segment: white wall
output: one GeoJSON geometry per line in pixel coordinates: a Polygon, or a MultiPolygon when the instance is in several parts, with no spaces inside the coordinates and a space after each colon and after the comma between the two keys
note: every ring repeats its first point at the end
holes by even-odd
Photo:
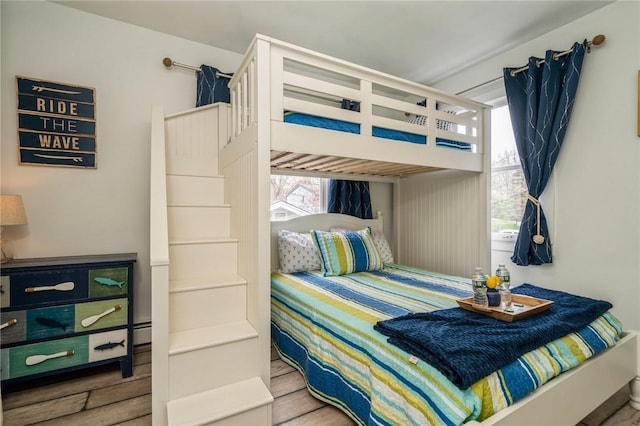
{"type": "Polygon", "coordinates": [[[149,161],[151,104],[162,104],[167,114],[191,108],[195,105],[195,76],[194,72],[177,69],[166,70],[161,62],[166,55],[177,61],[197,66],[205,62],[224,71],[233,71],[240,62],[241,55],[86,13],[48,2],[1,2],[1,117],[2,121],[1,162],[1,193],[22,193],[28,220],[28,226],[5,229],[2,235],[15,240],[15,253],[18,258],[127,252],[137,252],[134,320],[138,323],[151,320],[149,249],[149,161]],[[17,146],[15,75],[92,87],[96,90],[97,107],[97,169],[93,170],[18,165],[17,146]]]}
{"type": "Polygon", "coordinates": [[[528,56],[543,56],[546,49],[565,50],[574,42],[600,34],[606,35],[607,42],[586,56],[572,117],[565,140],[543,203],[551,227],[554,256],[552,265],[517,267],[509,261],[510,253],[494,258],[492,268],[496,268],[498,262],[507,264],[515,283],[528,282],[542,286],[609,300],[614,304],[614,310],[626,328],[640,328],[640,200],[638,186],[639,181],[640,138],[636,136],[637,74],[640,64],[640,2],[618,1],[541,37],[473,67],[438,84],[441,89],[456,92],[502,75],[502,67],[526,64],[528,56]]]}
{"type": "Polygon", "coordinates": [[[393,190],[394,186],[392,183],[382,182],[370,182],[370,188],[372,208],[374,218],[377,211],[382,211],[384,232],[390,243],[394,240],[393,226],[394,222],[393,207],[393,190]]]}

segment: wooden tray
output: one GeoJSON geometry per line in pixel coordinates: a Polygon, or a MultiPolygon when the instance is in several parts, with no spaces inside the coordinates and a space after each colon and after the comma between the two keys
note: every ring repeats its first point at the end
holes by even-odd
{"type": "Polygon", "coordinates": [[[473,297],[470,297],[456,300],[460,307],[466,310],[486,315],[499,320],[510,322],[521,320],[530,316],[538,314],[549,309],[553,303],[553,301],[522,295],[512,294],[512,305],[511,310],[514,312],[506,312],[502,310],[500,306],[492,307],[486,307],[473,304],[473,297]]]}

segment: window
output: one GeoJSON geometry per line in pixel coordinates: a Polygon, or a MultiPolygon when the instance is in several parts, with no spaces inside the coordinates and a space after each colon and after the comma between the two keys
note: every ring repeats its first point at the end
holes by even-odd
{"type": "Polygon", "coordinates": [[[326,198],[328,179],[313,177],[305,177],[285,175],[271,175],[271,221],[277,221],[288,220],[296,217],[324,212],[326,212],[326,198]]]}
{"type": "Polygon", "coordinates": [[[525,180],[522,171],[512,130],[508,107],[504,105],[493,109],[491,118],[492,156],[491,207],[491,223],[493,240],[508,241],[514,241],[518,233],[528,193],[525,180]]]}

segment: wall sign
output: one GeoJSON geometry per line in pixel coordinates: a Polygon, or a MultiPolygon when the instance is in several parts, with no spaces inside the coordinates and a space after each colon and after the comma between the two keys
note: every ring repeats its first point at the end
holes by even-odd
{"type": "Polygon", "coordinates": [[[17,82],[18,112],[19,160],[20,164],[89,168],[96,168],[96,131],[95,108],[95,89],[91,88],[16,76],[17,82]]]}

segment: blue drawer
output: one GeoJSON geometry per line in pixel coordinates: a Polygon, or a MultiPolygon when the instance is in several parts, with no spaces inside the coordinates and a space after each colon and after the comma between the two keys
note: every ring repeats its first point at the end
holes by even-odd
{"type": "Polygon", "coordinates": [[[28,311],[26,316],[27,336],[27,340],[35,340],[53,337],[59,337],[75,333],[75,305],[64,305],[53,307],[32,309],[28,311]]]}
{"type": "Polygon", "coordinates": [[[37,305],[55,304],[61,302],[82,300],[88,298],[88,274],[87,270],[77,269],[34,272],[28,272],[11,275],[9,284],[10,290],[10,308],[19,308],[37,305]]]}

